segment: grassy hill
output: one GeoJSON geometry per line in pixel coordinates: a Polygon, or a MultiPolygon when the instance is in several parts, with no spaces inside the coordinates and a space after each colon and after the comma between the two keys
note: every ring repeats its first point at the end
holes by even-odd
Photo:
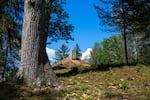
{"type": "Polygon", "coordinates": [[[0,84],[1,91],[0,92],[0,100],[10,100],[149,100],[150,98],[150,66],[136,65],[138,66],[126,66],[119,68],[109,68],[108,70],[104,70],[102,71],[97,69],[92,71],[90,67],[84,67],[82,66],[77,68],[71,69],[67,69],[55,70],[55,72],[64,82],[64,86],[59,90],[53,88],[53,86],[48,87],[44,87],[35,91],[34,91],[28,87],[24,86],[16,85],[10,83],[6,83],[0,84]]]}

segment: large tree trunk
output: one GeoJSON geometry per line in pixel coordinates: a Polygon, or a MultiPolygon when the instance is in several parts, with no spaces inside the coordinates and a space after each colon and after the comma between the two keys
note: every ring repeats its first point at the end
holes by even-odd
{"type": "Polygon", "coordinates": [[[54,73],[49,62],[48,57],[46,53],[46,46],[47,34],[45,33],[46,21],[45,19],[46,15],[46,0],[25,0],[24,18],[23,27],[22,43],[21,54],[21,65],[17,74],[17,78],[28,84],[30,86],[35,87],[45,85],[49,85],[54,84],[58,87],[61,83],[54,73]]]}

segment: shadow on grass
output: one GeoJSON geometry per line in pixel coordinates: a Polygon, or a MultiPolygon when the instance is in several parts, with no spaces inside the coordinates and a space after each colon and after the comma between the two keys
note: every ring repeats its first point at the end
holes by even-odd
{"type": "Polygon", "coordinates": [[[53,88],[49,88],[45,90],[41,90],[36,93],[36,94],[31,91],[34,91],[30,88],[21,84],[20,85],[8,82],[1,82],[0,85],[0,100],[56,100],[56,98],[61,97],[63,97],[65,92],[62,90],[57,90],[53,88]]]}
{"type": "Polygon", "coordinates": [[[57,73],[56,75],[59,77],[67,77],[74,76],[80,73],[80,74],[90,72],[103,71],[107,71],[111,69],[109,68],[121,68],[125,65],[123,64],[112,64],[114,65],[110,64],[112,65],[108,64],[106,65],[101,65],[88,67],[86,66],[81,66],[72,68],[69,72],[63,73],[57,73]]]}
{"type": "Polygon", "coordinates": [[[4,82],[1,82],[0,85],[0,100],[11,100],[9,99],[14,100],[15,100],[20,97],[20,92],[19,92],[17,87],[13,84],[8,83],[4,82]]]}

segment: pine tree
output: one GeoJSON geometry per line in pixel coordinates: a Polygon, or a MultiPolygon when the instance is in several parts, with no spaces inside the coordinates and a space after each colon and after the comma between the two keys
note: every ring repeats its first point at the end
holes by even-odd
{"type": "Polygon", "coordinates": [[[75,49],[74,49],[76,52],[77,59],[80,59],[81,55],[82,55],[81,52],[80,48],[78,44],[76,44],[75,47],[75,49]]]}
{"type": "Polygon", "coordinates": [[[47,42],[47,44],[51,44],[53,42],[57,42],[59,40],[64,40],[68,42],[68,40],[73,40],[75,39],[71,36],[71,32],[73,31],[74,26],[68,23],[68,19],[69,17],[68,13],[64,10],[63,6],[66,4],[66,0],[51,0],[47,2],[47,12],[46,12],[47,14],[46,19],[47,21],[46,26],[45,33],[48,34],[48,38],[49,38],[47,42]]]}
{"type": "Polygon", "coordinates": [[[55,54],[55,58],[56,62],[58,62],[69,56],[69,49],[66,45],[62,44],[62,46],[58,49],[56,50],[55,54]]]}

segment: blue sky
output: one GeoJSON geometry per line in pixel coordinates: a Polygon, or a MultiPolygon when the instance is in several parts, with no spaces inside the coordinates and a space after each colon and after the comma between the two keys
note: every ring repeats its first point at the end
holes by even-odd
{"type": "Polygon", "coordinates": [[[94,4],[98,4],[99,6],[99,1],[97,0],[67,0],[67,4],[64,6],[66,11],[68,12],[70,17],[68,22],[75,26],[73,33],[72,31],[72,36],[73,36],[75,40],[73,41],[68,41],[70,42],[66,44],[65,42],[66,41],[58,41],[57,43],[53,43],[53,44],[46,46],[49,48],[53,50],[55,50],[59,48],[62,44],[65,44],[69,47],[70,50],[74,49],[74,48],[77,42],[78,43],[82,53],[86,52],[88,50],[86,49],[92,48],[95,42],[100,42],[105,38],[110,36],[110,34],[103,31],[102,32],[100,28],[101,26],[99,24],[100,22],[97,15],[96,9],[94,8],[94,4]]]}

